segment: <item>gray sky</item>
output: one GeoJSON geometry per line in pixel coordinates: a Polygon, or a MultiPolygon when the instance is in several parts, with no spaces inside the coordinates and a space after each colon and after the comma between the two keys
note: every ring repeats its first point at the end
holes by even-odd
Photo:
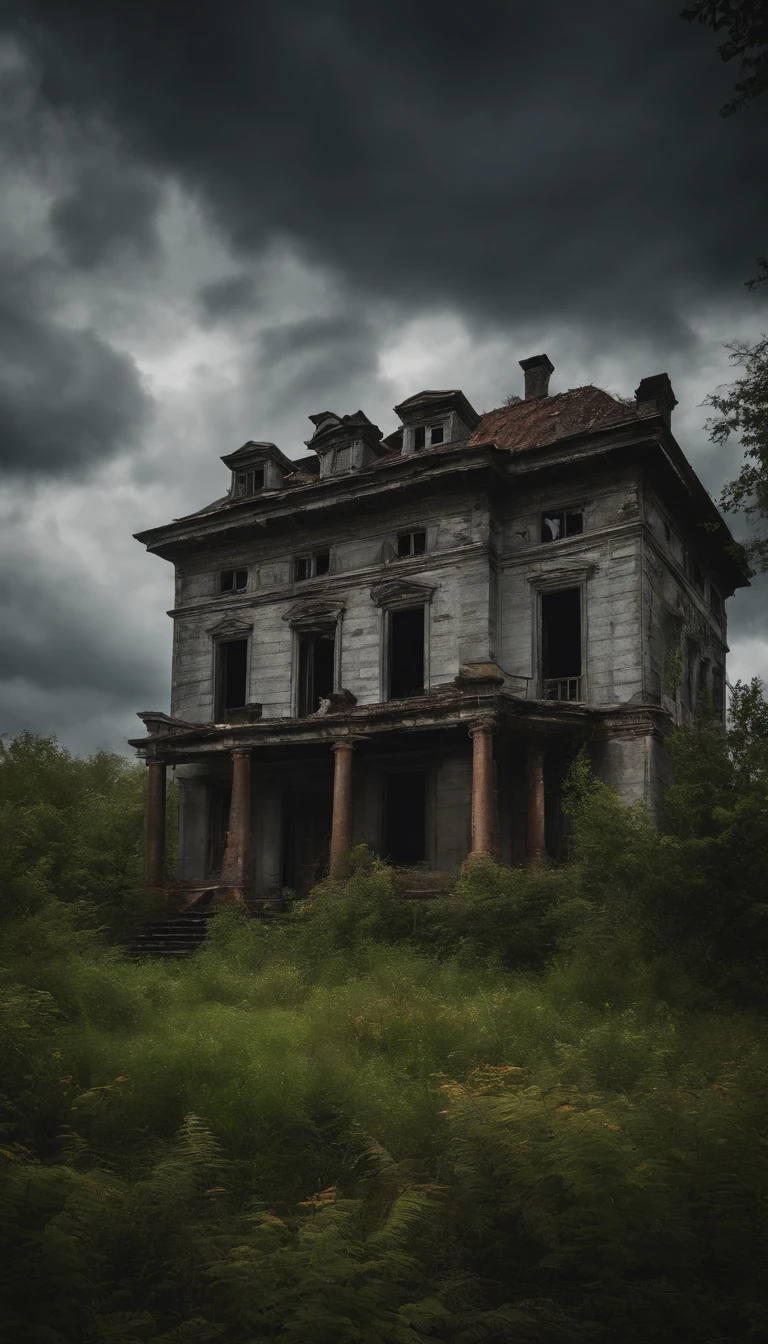
{"type": "MultiPolygon", "coordinates": [[[[723,121],[718,112],[738,74],[718,61],[714,35],[681,21],[669,0],[522,3],[295,0],[290,4],[76,0],[10,0],[0,34],[0,473],[0,734],[26,727],[53,733],[73,749],[117,748],[137,731],[136,709],[168,708],[173,570],[132,541],[133,532],[191,511],[224,492],[228,476],[218,457],[250,438],[274,440],[289,456],[303,453],[312,411],[362,409],[388,432],[394,404],[425,386],[459,386],[481,412],[522,387],[518,359],[545,349],[556,365],[552,392],[588,381],[629,396],[642,377],[667,369],[679,400],[673,428],[712,494],[739,468],[739,445],[714,450],[703,429],[705,394],[730,377],[723,342],[766,330],[766,285],[749,295],[743,284],[767,246],[768,177],[763,170],[768,106],[723,121]]],[[[768,674],[766,583],[730,602],[730,679],[768,674]]]]}

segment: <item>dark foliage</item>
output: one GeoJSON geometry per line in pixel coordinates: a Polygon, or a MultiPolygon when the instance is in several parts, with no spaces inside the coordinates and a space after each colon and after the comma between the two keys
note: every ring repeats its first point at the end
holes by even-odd
{"type": "Polygon", "coordinates": [[[0,765],[4,833],[0,1026],[0,1337],[21,1344],[222,1344],[473,1341],[749,1344],[768,1338],[764,1244],[768,1209],[765,866],[768,855],[768,708],[755,684],[738,688],[727,732],[706,718],[673,738],[675,777],[660,834],[642,808],[625,809],[578,759],[569,782],[575,857],[568,869],[512,869],[477,860],[436,901],[403,901],[401,877],[358,849],[348,881],[323,884],[279,921],[263,926],[235,912],[216,917],[207,946],[185,966],[128,962],[113,945],[120,901],[134,902],[140,848],[141,776],[110,758],[75,762],[53,744],[26,736],[7,748],[0,765]]]}

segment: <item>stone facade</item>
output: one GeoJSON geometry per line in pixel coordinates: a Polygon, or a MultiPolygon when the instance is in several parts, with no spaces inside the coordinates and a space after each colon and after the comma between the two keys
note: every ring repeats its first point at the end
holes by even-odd
{"type": "MultiPolygon", "coordinates": [[[[570,756],[586,742],[597,770],[628,803],[643,799],[655,809],[666,778],[665,734],[692,714],[702,695],[723,715],[726,647],[725,599],[747,580],[731,548],[729,531],[671,435],[673,396],[666,374],[642,380],[634,401],[620,401],[591,386],[549,397],[550,361],[543,355],[524,362],[527,397],[480,417],[460,392],[421,392],[395,408],[402,425],[386,437],[363,415],[314,414],[310,456],[291,461],[272,444],[251,442],[223,459],[232,474],[228,495],[194,515],[138,535],[149,550],[175,563],[172,713],[141,713],[149,734],[133,743],[154,768],[153,800],[162,768],[172,764],[182,788],[178,882],[192,891],[215,887],[256,900],[274,899],[285,885],[304,892],[328,865],[341,872],[349,842],[363,841],[395,862],[455,871],[472,849],[516,863],[545,850],[554,858],[565,852],[558,788],[570,756]]],[[[157,815],[150,817],[152,882],[158,882],[157,815]]]]}

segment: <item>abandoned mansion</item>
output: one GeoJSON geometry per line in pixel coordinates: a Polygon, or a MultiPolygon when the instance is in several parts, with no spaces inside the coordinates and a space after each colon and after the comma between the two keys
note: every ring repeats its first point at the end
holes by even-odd
{"type": "Polygon", "coordinates": [[[723,520],[677,444],[670,427],[675,398],[666,373],[641,379],[633,400],[621,400],[591,385],[550,396],[551,361],[542,354],[522,361],[525,395],[481,416],[459,390],[418,392],[395,408],[399,426],[387,436],[363,414],[314,413],[309,455],[291,460],[270,442],[251,441],[222,459],[230,477],[226,495],[191,515],[137,535],[148,550],[175,564],[172,712],[141,712],[147,735],[132,742],[149,765],[146,874],[150,886],[165,882],[165,797],[168,766],[180,784],[177,890],[218,889],[221,898],[272,902],[286,886],[303,895],[324,872],[343,873],[349,847],[361,841],[394,864],[456,871],[470,853],[489,853],[510,864],[564,852],[561,785],[569,762],[584,743],[595,770],[628,803],[642,798],[655,810],[666,780],[665,735],[704,699],[717,716],[725,715],[726,599],[748,579],[723,520]]]}

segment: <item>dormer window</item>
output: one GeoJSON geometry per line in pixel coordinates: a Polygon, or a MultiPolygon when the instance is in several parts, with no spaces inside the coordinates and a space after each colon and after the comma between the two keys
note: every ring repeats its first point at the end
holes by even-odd
{"type": "Polygon", "coordinates": [[[428,446],[435,446],[444,443],[444,426],[442,423],[430,426],[417,426],[414,430],[414,450],[417,451],[421,450],[428,446]]]}
{"type": "Polygon", "coordinates": [[[328,574],[330,570],[330,552],[326,550],[314,554],[296,557],[294,563],[294,581],[301,581],[328,574]]]}
{"type": "Polygon", "coordinates": [[[567,511],[547,511],[542,515],[541,524],[541,542],[549,542],[584,533],[584,519],[582,510],[569,510],[567,511]]]}
{"type": "Polygon", "coordinates": [[[236,472],[234,494],[239,497],[252,495],[264,489],[264,468],[260,467],[236,472]]]}

